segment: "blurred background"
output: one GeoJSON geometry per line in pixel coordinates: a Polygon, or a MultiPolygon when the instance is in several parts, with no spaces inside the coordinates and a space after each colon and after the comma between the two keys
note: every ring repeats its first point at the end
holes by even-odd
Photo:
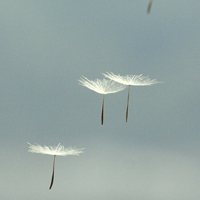
{"type": "Polygon", "coordinates": [[[57,199],[90,200],[134,200],[184,200],[200,198],[200,149],[199,145],[200,93],[199,87],[200,83],[200,25],[200,1],[173,0],[153,1],[151,13],[147,15],[147,7],[150,0],[141,1],[131,0],[87,1],[64,1],[42,0],[44,1],[0,0],[0,125],[1,129],[0,138],[0,170],[0,198],[5,200],[10,199],[20,200],[57,199]],[[131,87],[128,124],[125,120],[126,104],[128,90],[105,96],[104,126],[101,125],[101,113],[102,95],[79,85],[78,80],[83,75],[89,79],[103,78],[104,72],[111,72],[122,75],[133,74],[143,74],[164,83],[157,84],[149,87],[131,87]],[[57,146],[59,142],[66,147],[85,148],[84,153],[79,156],[56,157],[55,178],[53,187],[49,192],[53,161],[53,156],[28,153],[28,143],[52,146],[57,146]]]}

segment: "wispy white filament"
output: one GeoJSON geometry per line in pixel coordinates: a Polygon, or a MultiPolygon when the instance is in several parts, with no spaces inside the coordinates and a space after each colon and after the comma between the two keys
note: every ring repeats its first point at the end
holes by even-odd
{"type": "Polygon", "coordinates": [[[88,88],[98,93],[103,94],[115,93],[121,91],[125,89],[126,88],[122,85],[115,82],[111,80],[103,79],[102,80],[98,79],[94,80],[90,80],[83,76],[79,81],[79,84],[88,88]]]}
{"type": "Polygon", "coordinates": [[[29,150],[28,151],[32,153],[36,153],[52,155],[64,156],[71,155],[80,155],[78,154],[83,153],[82,149],[76,149],[71,147],[69,148],[64,148],[64,146],[60,145],[60,142],[56,147],[48,146],[50,147],[46,146],[41,147],[43,146],[36,144],[38,145],[33,145],[29,143],[27,143],[31,146],[29,146],[29,150]]]}
{"type": "Polygon", "coordinates": [[[125,85],[142,86],[148,86],[159,83],[159,82],[155,80],[157,79],[153,79],[151,81],[147,75],[146,77],[141,74],[139,75],[130,75],[122,76],[118,74],[119,75],[116,75],[111,72],[109,73],[107,72],[106,74],[102,74],[106,77],[109,78],[109,79],[122,84],[125,85]]]}

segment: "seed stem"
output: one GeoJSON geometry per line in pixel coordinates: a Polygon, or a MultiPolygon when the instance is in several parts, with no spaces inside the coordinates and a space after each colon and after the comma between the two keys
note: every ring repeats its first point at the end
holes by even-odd
{"type": "Polygon", "coordinates": [[[126,116],[126,123],[128,120],[128,114],[129,102],[129,98],[130,88],[130,84],[128,87],[128,94],[127,103],[126,116]]]}
{"type": "Polygon", "coordinates": [[[51,189],[54,181],[54,177],[55,163],[55,159],[56,155],[54,155],[53,168],[52,176],[51,183],[49,189],[51,189]]]}
{"type": "Polygon", "coordinates": [[[104,115],[104,98],[105,94],[103,94],[103,98],[102,107],[101,120],[101,125],[103,125],[104,115]]]}

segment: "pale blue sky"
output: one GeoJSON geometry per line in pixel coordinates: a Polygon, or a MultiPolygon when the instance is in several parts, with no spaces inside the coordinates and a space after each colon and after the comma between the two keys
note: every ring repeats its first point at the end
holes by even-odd
{"type": "Polygon", "coordinates": [[[149,16],[146,12],[148,1],[123,0],[95,1],[21,1],[9,1],[0,1],[0,85],[0,102],[1,108],[0,123],[1,127],[0,142],[1,159],[0,166],[1,171],[0,186],[1,190],[0,199],[33,200],[39,199],[108,200],[134,199],[141,200],[177,200],[200,199],[199,187],[200,181],[200,150],[199,146],[200,92],[199,88],[200,60],[200,15],[199,10],[200,2],[196,0],[177,0],[153,1],[152,9],[149,16]],[[131,87],[128,124],[125,120],[127,90],[114,94],[105,95],[105,105],[104,126],[100,124],[102,96],[78,84],[78,79],[83,75],[90,79],[102,78],[105,71],[123,75],[130,74],[143,74],[164,83],[146,87],[131,87]],[[28,153],[28,146],[27,142],[55,146],[60,142],[64,147],[75,146],[79,148],[85,148],[84,153],[79,156],[57,157],[56,163],[54,184],[51,191],[48,190],[52,171],[53,156],[34,154],[28,153]]]}

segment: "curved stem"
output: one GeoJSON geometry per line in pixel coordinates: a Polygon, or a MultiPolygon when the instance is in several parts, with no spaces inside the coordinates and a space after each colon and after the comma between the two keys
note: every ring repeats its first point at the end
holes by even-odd
{"type": "Polygon", "coordinates": [[[128,120],[128,114],[129,102],[129,98],[130,88],[130,84],[128,87],[128,93],[127,104],[126,117],[126,123],[128,120]]]}
{"type": "Polygon", "coordinates": [[[56,155],[54,155],[53,168],[52,176],[51,183],[49,188],[50,190],[52,186],[54,181],[54,177],[55,163],[55,159],[56,155]]]}
{"type": "Polygon", "coordinates": [[[104,111],[104,97],[105,95],[103,93],[103,98],[102,107],[101,120],[101,125],[103,125],[104,111]]]}
{"type": "Polygon", "coordinates": [[[150,0],[147,8],[147,13],[149,14],[151,10],[151,5],[152,7],[153,0],[150,0]]]}

